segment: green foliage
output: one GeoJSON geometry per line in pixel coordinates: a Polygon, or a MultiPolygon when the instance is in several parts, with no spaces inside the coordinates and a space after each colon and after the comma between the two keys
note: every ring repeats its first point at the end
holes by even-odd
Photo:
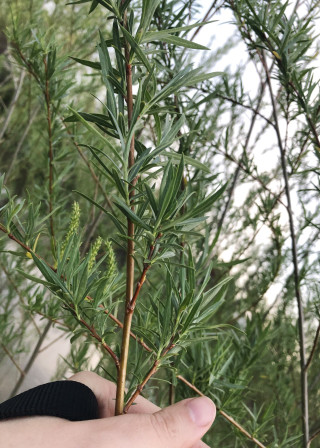
{"type": "MultiPolygon", "coordinates": [[[[206,17],[201,1],[154,1],[80,0],[67,5],[57,0],[49,11],[40,0],[29,3],[18,0],[11,7],[4,5],[8,50],[0,56],[0,161],[3,173],[0,177],[0,279],[3,294],[0,307],[0,369],[11,359],[23,364],[29,348],[43,333],[49,320],[57,333],[71,340],[70,352],[59,365],[58,375],[89,368],[116,382],[118,371],[105,346],[119,359],[122,336],[117,324],[124,320],[127,285],[126,260],[134,259],[134,289],[137,293],[131,331],[139,338],[130,342],[126,400],[137,389],[154,364],[159,368],[145,388],[146,395],[161,407],[195,393],[176,378],[180,374],[215,401],[219,407],[267,447],[301,446],[300,335],[297,314],[297,287],[301,290],[307,360],[313,352],[308,371],[310,437],[316,431],[319,408],[319,345],[314,345],[319,319],[319,221],[319,110],[316,21],[319,15],[318,3],[244,0],[217,2],[206,17]],[[299,275],[295,276],[283,167],[279,157],[279,140],[284,150],[284,162],[290,188],[299,275]],[[232,23],[233,33],[220,48],[214,41],[213,51],[206,51],[208,39],[192,35],[199,31],[217,37],[226,22],[232,23]],[[238,65],[232,59],[245,48],[244,59],[238,65]],[[128,234],[128,222],[134,224],[134,235],[128,234]],[[128,245],[133,240],[134,252],[128,257],[128,245]],[[134,161],[128,160],[134,143],[134,161]],[[258,73],[255,87],[251,75],[258,73]]],[[[244,433],[219,415],[205,442],[225,448],[255,446],[244,433]]]]}

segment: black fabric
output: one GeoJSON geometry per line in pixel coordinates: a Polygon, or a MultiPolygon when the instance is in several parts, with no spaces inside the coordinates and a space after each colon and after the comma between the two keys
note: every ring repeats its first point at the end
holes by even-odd
{"type": "Polygon", "coordinates": [[[17,417],[30,416],[53,416],[63,418],[72,421],[78,421],[96,419],[98,418],[98,402],[92,390],[84,384],[74,381],[58,381],[39,386],[22,393],[0,404],[0,420],[17,417]]]}

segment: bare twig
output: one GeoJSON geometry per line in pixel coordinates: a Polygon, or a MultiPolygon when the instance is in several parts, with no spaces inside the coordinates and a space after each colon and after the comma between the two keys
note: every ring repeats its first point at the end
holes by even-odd
{"type": "Polygon", "coordinates": [[[8,110],[7,116],[3,126],[0,132],[0,143],[6,131],[11,119],[14,110],[17,103],[19,97],[21,93],[24,80],[25,76],[25,71],[21,72],[17,88],[14,96],[13,97],[9,107],[8,110]]]}
{"type": "Polygon", "coordinates": [[[53,213],[52,215],[53,209],[53,172],[54,168],[53,163],[53,152],[52,129],[52,124],[51,103],[49,85],[48,68],[46,55],[43,59],[45,70],[45,88],[44,92],[47,112],[48,134],[48,140],[49,150],[48,154],[49,158],[49,202],[50,224],[50,228],[52,239],[54,245],[54,226],[53,213]]]}
{"type": "Polygon", "coordinates": [[[292,259],[294,270],[294,277],[295,293],[298,307],[299,317],[298,321],[299,331],[300,360],[302,407],[303,432],[304,446],[307,447],[309,438],[309,418],[308,395],[308,382],[306,364],[305,342],[304,325],[304,315],[302,299],[300,289],[300,276],[299,271],[296,239],[291,201],[290,187],[289,183],[287,167],[285,153],[282,142],[279,125],[276,105],[272,85],[270,73],[264,56],[262,53],[258,52],[267,77],[267,82],[272,106],[275,125],[275,129],[278,142],[278,146],[280,151],[281,164],[287,201],[287,208],[290,230],[292,253],[292,259]]]}
{"type": "Polygon", "coordinates": [[[11,160],[11,162],[6,172],[5,179],[4,183],[8,183],[9,178],[12,170],[14,166],[23,144],[29,132],[31,126],[40,109],[40,105],[34,109],[34,110],[33,114],[32,114],[18,143],[15,151],[11,160]]]}
{"type": "Polygon", "coordinates": [[[313,440],[316,438],[320,435],[320,427],[318,430],[313,433],[308,442],[307,448],[309,448],[313,440]]]}
{"type": "Polygon", "coordinates": [[[25,373],[21,368],[17,362],[15,360],[12,354],[6,346],[2,343],[0,345],[3,350],[7,355],[11,361],[20,373],[21,376],[24,376],[25,374],[25,373]]]}
{"type": "Polygon", "coordinates": [[[309,368],[313,359],[317,345],[318,341],[319,341],[320,331],[320,323],[319,321],[318,327],[316,331],[316,333],[311,351],[308,359],[305,365],[305,370],[306,372],[309,368]]]}
{"type": "Polygon", "coordinates": [[[10,397],[14,396],[19,390],[26,376],[33,364],[38,354],[42,344],[46,337],[51,327],[52,323],[50,320],[45,327],[40,337],[39,338],[37,343],[24,369],[23,370],[23,374],[21,373],[19,378],[17,382],[11,392],[10,397]]]}

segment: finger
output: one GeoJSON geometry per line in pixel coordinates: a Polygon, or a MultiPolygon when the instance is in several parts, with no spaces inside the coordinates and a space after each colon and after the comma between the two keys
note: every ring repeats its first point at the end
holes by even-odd
{"type": "MultiPolygon", "coordinates": [[[[83,371],[85,372],[80,372],[72,376],[69,380],[81,382],[90,388],[94,393],[97,399],[99,408],[99,418],[105,418],[110,417],[115,415],[114,410],[115,412],[116,385],[112,382],[105,379],[93,372],[83,371]]],[[[135,401],[134,405],[129,408],[129,413],[138,414],[150,414],[159,411],[160,408],[141,396],[139,396],[135,401]]]]}
{"type": "MultiPolygon", "coordinates": [[[[113,417],[115,408],[116,385],[112,382],[105,379],[93,372],[83,371],[72,376],[69,380],[78,381],[88,386],[94,393],[97,399],[99,408],[99,417],[104,418],[113,417]]],[[[130,414],[152,414],[161,410],[162,409],[143,397],[139,396],[135,401],[135,404],[131,406],[128,412],[130,414]]],[[[200,441],[191,448],[208,448],[208,445],[200,441]]]]}
{"type": "MultiPolygon", "coordinates": [[[[77,433],[91,433],[95,439],[91,441],[96,448],[100,448],[104,447],[107,439],[109,445],[119,448],[127,448],[129,443],[131,448],[191,448],[195,446],[199,443],[201,438],[209,429],[215,417],[215,407],[212,401],[204,396],[200,398],[190,399],[185,400],[158,412],[151,414],[134,414],[108,418],[82,423],[76,423],[77,427],[77,433]]],[[[200,446],[204,447],[207,445],[199,445],[200,446]]]]}

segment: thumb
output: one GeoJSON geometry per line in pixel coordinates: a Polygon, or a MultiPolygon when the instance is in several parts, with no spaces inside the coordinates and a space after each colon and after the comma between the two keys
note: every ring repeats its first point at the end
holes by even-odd
{"type": "Polygon", "coordinates": [[[197,445],[201,438],[209,429],[214,420],[216,412],[215,404],[208,398],[202,397],[184,400],[160,411],[153,414],[130,414],[98,420],[91,424],[95,425],[95,429],[91,428],[97,437],[96,444],[98,448],[105,446],[106,440],[115,448],[155,448],[191,448],[195,446],[206,446],[201,443],[197,445]]]}
{"type": "Polygon", "coordinates": [[[209,429],[215,419],[216,411],[214,403],[208,397],[195,398],[182,401],[151,415],[150,418],[151,421],[148,430],[154,436],[152,448],[163,448],[164,446],[170,448],[191,448],[198,442],[209,429]]]}

